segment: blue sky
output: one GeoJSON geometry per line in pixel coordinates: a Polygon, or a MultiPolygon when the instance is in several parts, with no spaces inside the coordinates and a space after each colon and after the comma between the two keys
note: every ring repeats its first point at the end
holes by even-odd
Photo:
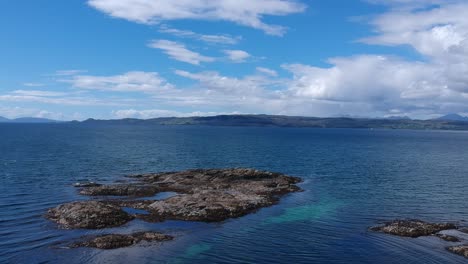
{"type": "Polygon", "coordinates": [[[0,11],[0,29],[3,39],[0,43],[0,116],[13,117],[32,116],[68,120],[74,119],[177,116],[253,113],[317,116],[364,116],[369,117],[404,116],[428,118],[447,113],[468,113],[468,59],[468,20],[465,15],[468,10],[468,2],[459,0],[387,0],[329,0],[325,1],[285,0],[178,0],[100,0],[36,1],[17,0],[4,2],[0,11]]]}

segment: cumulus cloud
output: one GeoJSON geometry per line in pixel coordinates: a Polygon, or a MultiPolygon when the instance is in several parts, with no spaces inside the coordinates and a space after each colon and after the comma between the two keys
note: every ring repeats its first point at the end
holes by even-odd
{"type": "Polygon", "coordinates": [[[283,35],[286,29],[281,26],[268,24],[263,22],[263,16],[283,16],[303,12],[306,8],[305,4],[292,0],[239,0],[235,1],[229,0],[198,0],[196,1],[190,0],[89,0],[87,4],[113,17],[120,18],[139,23],[148,24],[152,24],[159,23],[163,21],[187,19],[215,21],[226,21],[233,22],[237,24],[262,30],[268,34],[273,35],[283,35]]]}
{"type": "MultiPolygon", "coordinates": [[[[329,60],[330,67],[315,67],[310,65],[294,64],[282,65],[293,74],[293,79],[288,89],[293,95],[316,100],[333,102],[339,105],[365,105],[371,113],[404,113],[410,115],[431,115],[435,113],[459,112],[463,110],[468,101],[468,20],[466,16],[468,5],[465,1],[422,1],[412,0],[402,1],[384,1],[392,7],[389,11],[374,18],[370,23],[374,27],[376,34],[360,41],[372,45],[398,46],[403,45],[409,46],[424,57],[424,60],[418,61],[389,56],[369,55],[364,54],[348,57],[334,58],[329,60]]],[[[359,112],[358,108],[351,108],[350,112],[359,112]]]]}
{"type": "Polygon", "coordinates": [[[170,34],[177,37],[184,38],[189,38],[194,39],[208,43],[214,44],[218,44],[233,45],[238,43],[243,38],[239,36],[235,37],[227,34],[219,35],[201,34],[188,30],[182,30],[168,27],[164,25],[158,30],[162,33],[170,34]]]}
{"type": "Polygon", "coordinates": [[[239,63],[245,62],[247,59],[251,57],[251,55],[245,51],[241,50],[224,50],[223,52],[227,55],[228,59],[232,61],[232,62],[239,63]]]}
{"type": "Polygon", "coordinates": [[[182,44],[177,42],[166,40],[154,40],[147,45],[152,48],[159,49],[161,50],[171,58],[175,60],[184,62],[195,65],[198,65],[203,62],[211,62],[215,61],[215,58],[210,57],[202,55],[199,53],[192,51],[188,49],[182,44]]]}
{"type": "Polygon", "coordinates": [[[435,66],[416,62],[409,62],[401,59],[382,56],[363,55],[349,58],[337,58],[329,61],[333,66],[329,68],[321,68],[297,64],[283,66],[294,74],[294,79],[288,89],[296,95],[315,99],[342,102],[366,102],[373,105],[377,108],[391,108],[414,104],[413,100],[427,101],[432,100],[454,99],[455,93],[448,88],[446,80],[441,69],[435,66]]]}
{"type": "Polygon", "coordinates": [[[147,93],[158,92],[164,90],[172,89],[173,85],[169,83],[156,72],[147,72],[136,71],[132,72],[128,72],[120,75],[108,76],[77,75],[76,75],[69,79],[63,80],[61,81],[71,83],[76,88],[91,90],[126,92],[143,92],[147,93]]]}
{"type": "Polygon", "coordinates": [[[379,16],[371,22],[378,34],[361,40],[369,44],[375,44],[392,46],[403,45],[408,45],[414,48],[418,52],[434,60],[454,61],[466,60],[468,53],[468,20],[466,16],[468,9],[468,3],[464,2],[447,4],[427,9],[394,10],[379,16]]]}

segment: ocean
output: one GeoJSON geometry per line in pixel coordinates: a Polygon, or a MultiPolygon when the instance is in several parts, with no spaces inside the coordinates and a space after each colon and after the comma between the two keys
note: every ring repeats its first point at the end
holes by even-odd
{"type": "Polygon", "coordinates": [[[91,125],[71,124],[0,124],[0,263],[287,263],[466,263],[466,259],[444,250],[450,243],[435,237],[403,238],[368,231],[369,227],[384,221],[399,218],[416,218],[433,222],[454,221],[463,225],[468,218],[468,132],[434,131],[253,127],[163,126],[131,125],[91,125]],[[78,181],[88,180],[103,183],[113,183],[130,174],[182,170],[194,168],[224,168],[245,167],[278,172],[303,178],[300,187],[305,191],[284,196],[278,205],[262,209],[252,214],[220,223],[200,223],[177,221],[150,224],[137,219],[122,227],[102,230],[63,230],[42,216],[48,209],[64,202],[89,199],[79,195],[72,184],[78,181]],[[83,236],[108,233],[127,233],[146,230],[161,231],[175,236],[175,240],[159,244],[144,244],[115,250],[67,249],[65,245],[83,236]]]}

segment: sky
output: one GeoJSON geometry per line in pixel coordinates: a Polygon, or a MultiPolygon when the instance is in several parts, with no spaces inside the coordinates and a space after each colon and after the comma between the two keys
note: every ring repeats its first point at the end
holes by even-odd
{"type": "Polygon", "coordinates": [[[16,0],[1,2],[0,18],[0,116],[11,118],[30,116],[66,120],[167,117],[172,116],[205,116],[221,114],[265,114],[328,117],[376,117],[407,116],[420,119],[434,118],[449,113],[468,114],[468,1],[463,0],[184,0],[16,0]]]}

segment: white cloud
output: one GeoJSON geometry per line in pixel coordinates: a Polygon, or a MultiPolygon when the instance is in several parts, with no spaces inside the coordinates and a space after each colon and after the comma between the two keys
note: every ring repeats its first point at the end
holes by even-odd
{"type": "Polygon", "coordinates": [[[290,86],[290,91],[299,96],[309,97],[314,99],[346,102],[355,101],[361,101],[383,106],[390,104],[402,104],[405,99],[434,99],[448,97],[452,94],[448,87],[440,69],[436,67],[422,63],[405,61],[397,58],[378,56],[366,55],[348,58],[337,58],[330,61],[333,66],[329,68],[322,68],[296,64],[283,66],[294,74],[294,80],[290,86]]]}
{"type": "Polygon", "coordinates": [[[174,87],[169,83],[156,72],[148,72],[134,71],[132,72],[128,72],[120,75],[110,76],[102,76],[80,75],[73,76],[71,79],[63,80],[61,81],[71,83],[76,88],[91,90],[126,92],[146,92],[144,93],[158,92],[164,90],[172,89],[174,87]]]}
{"type": "Polygon", "coordinates": [[[273,88],[282,83],[281,80],[272,79],[259,75],[252,75],[241,78],[230,77],[224,76],[214,71],[195,73],[180,70],[176,70],[175,73],[180,76],[194,80],[199,82],[199,87],[208,91],[219,91],[224,93],[228,97],[229,95],[238,94],[245,96],[262,93],[265,88],[273,88]]]}
{"type": "Polygon", "coordinates": [[[402,9],[404,10],[397,9],[376,17],[371,23],[375,28],[377,35],[363,39],[362,41],[369,44],[375,44],[392,46],[403,45],[408,45],[414,48],[418,52],[432,59],[445,61],[450,60],[466,60],[468,53],[468,20],[466,15],[468,12],[468,4],[466,1],[461,3],[447,4],[427,9],[402,9]]]}
{"type": "Polygon", "coordinates": [[[57,76],[70,76],[80,74],[87,72],[86,70],[58,70],[60,71],[56,71],[54,75],[57,76]]]}
{"type": "Polygon", "coordinates": [[[314,104],[318,102],[329,102],[339,107],[342,112],[354,115],[380,115],[395,114],[425,117],[452,112],[463,112],[468,102],[468,32],[468,3],[464,1],[420,1],[414,0],[385,2],[393,7],[387,12],[374,18],[370,23],[376,30],[376,35],[363,39],[363,42],[374,45],[386,45],[390,46],[409,45],[426,58],[422,61],[413,61],[396,57],[365,54],[348,57],[334,58],[329,60],[330,67],[317,67],[299,64],[287,64],[282,66],[293,74],[293,79],[288,88],[291,97],[313,100],[314,104]]]}
{"type": "Polygon", "coordinates": [[[27,96],[33,96],[52,97],[57,97],[66,95],[66,93],[53,91],[37,90],[16,90],[11,93],[13,94],[27,96]]]}
{"type": "Polygon", "coordinates": [[[240,63],[244,62],[249,58],[252,56],[248,53],[242,50],[224,50],[223,52],[227,55],[228,59],[236,63],[240,63]]]}
{"type": "Polygon", "coordinates": [[[40,87],[45,86],[44,84],[40,83],[23,83],[23,86],[32,87],[40,87]]]}
{"type": "Polygon", "coordinates": [[[187,30],[183,30],[172,28],[170,28],[166,26],[162,26],[159,31],[162,33],[165,33],[173,35],[178,37],[185,38],[189,38],[194,39],[208,43],[216,44],[220,44],[233,45],[238,43],[242,38],[241,36],[234,37],[230,35],[219,35],[201,34],[191,31],[187,30]]]}
{"type": "Polygon", "coordinates": [[[170,110],[158,109],[137,110],[133,109],[127,109],[121,110],[113,111],[112,115],[116,118],[131,118],[146,119],[162,117],[183,117],[206,116],[212,116],[224,114],[239,114],[239,112],[203,112],[199,111],[191,112],[183,112],[170,110]]]}
{"type": "MultiPolygon", "coordinates": [[[[364,54],[329,59],[327,68],[303,64],[284,64],[283,68],[292,74],[286,79],[278,76],[277,72],[269,68],[257,67],[253,74],[244,76],[228,76],[216,71],[195,72],[176,70],[175,74],[190,80],[195,84],[184,87],[175,87],[153,72],[134,72],[113,76],[69,75],[68,81],[78,88],[111,91],[135,91],[148,93],[147,103],[157,104],[157,109],[141,110],[141,101],[132,102],[112,114],[116,117],[130,117],[147,118],[161,116],[184,116],[198,113],[202,114],[232,112],[323,116],[349,115],[354,116],[380,116],[405,115],[422,118],[453,112],[468,113],[468,5],[466,1],[446,1],[390,0],[385,2],[389,7],[388,11],[373,17],[370,23],[376,34],[360,41],[373,45],[400,46],[411,46],[424,59],[414,60],[388,55],[364,54]],[[186,113],[167,109],[181,109],[190,109],[186,113]]],[[[157,40],[150,43],[151,47],[160,49],[174,59],[196,65],[217,60],[187,49],[183,44],[166,40],[157,40]]],[[[60,97],[35,91],[17,91],[0,96],[0,101],[35,101],[66,104],[77,103],[77,96],[60,97]]],[[[157,12],[169,7],[178,7],[181,2],[139,1],[147,5],[147,16],[139,22],[148,23],[171,19],[157,12]],[[167,4],[156,12],[151,7],[157,2],[167,4]]],[[[125,9],[130,1],[121,1],[122,13],[112,15],[133,20],[133,16],[141,18],[140,7],[125,9]]],[[[239,62],[247,60],[250,56],[246,51],[230,50],[225,52],[231,60],[239,62]]],[[[187,31],[166,28],[170,34],[199,40],[203,35],[187,31]]],[[[257,1],[241,2],[236,0],[235,4],[256,5],[257,1]]],[[[191,7],[187,7],[189,15],[180,13],[180,17],[187,18],[192,14],[191,7]]],[[[228,1],[213,1],[211,5],[226,4],[228,1]]],[[[205,1],[190,1],[194,6],[205,1]]],[[[110,0],[95,2],[118,3],[110,0]]],[[[379,0],[369,0],[375,3],[384,3],[379,0]]],[[[196,14],[209,12],[203,9],[196,14]]],[[[177,17],[169,12],[166,16],[177,17]]]]}
{"type": "Polygon", "coordinates": [[[25,117],[45,118],[57,120],[63,120],[65,119],[65,115],[59,112],[52,112],[44,110],[33,108],[11,107],[0,107],[0,116],[12,119],[16,118],[25,117]]]}
{"type": "Polygon", "coordinates": [[[257,67],[256,70],[261,73],[265,74],[269,76],[275,77],[278,76],[278,73],[274,70],[268,68],[262,67],[257,67]]]}
{"type": "Polygon", "coordinates": [[[126,100],[104,100],[88,96],[79,96],[73,93],[64,93],[52,91],[24,90],[17,90],[9,92],[0,95],[0,101],[7,102],[18,103],[32,103],[51,104],[56,105],[79,106],[113,106],[126,105],[126,100]]]}
{"type": "Polygon", "coordinates": [[[262,30],[268,34],[273,35],[283,35],[285,32],[285,28],[281,26],[267,24],[263,22],[263,16],[283,16],[303,12],[306,8],[305,4],[292,0],[228,0],[176,0],[89,0],[87,4],[113,17],[121,18],[138,23],[149,24],[159,23],[163,21],[189,19],[215,21],[226,21],[233,22],[237,24],[262,30]]]}
{"type": "Polygon", "coordinates": [[[148,45],[149,47],[162,50],[165,53],[172,59],[184,62],[195,65],[198,65],[202,62],[211,62],[215,61],[215,58],[204,56],[196,52],[192,51],[188,49],[184,45],[177,42],[166,40],[153,40],[148,45]]]}
{"type": "Polygon", "coordinates": [[[122,105],[120,104],[114,103],[86,97],[73,97],[55,98],[36,96],[31,96],[8,94],[0,95],[0,101],[12,102],[21,103],[30,102],[47,104],[64,105],[86,106],[93,105],[122,105]]]}

